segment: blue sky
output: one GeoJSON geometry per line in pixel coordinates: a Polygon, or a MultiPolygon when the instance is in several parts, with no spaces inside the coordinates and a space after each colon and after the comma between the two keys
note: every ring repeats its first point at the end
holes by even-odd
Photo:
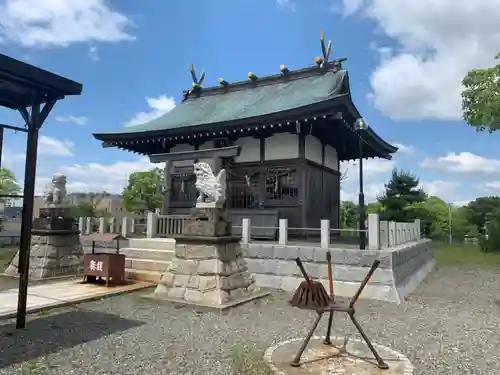
{"type": "MultiPolygon", "coordinates": [[[[120,128],[131,122],[153,118],[171,109],[180,99],[182,90],[191,87],[189,65],[193,61],[199,72],[204,69],[206,73],[205,86],[216,85],[219,76],[231,81],[245,79],[248,70],[260,75],[275,74],[282,63],[293,69],[312,65],[314,57],[320,54],[319,31],[324,28],[326,39],[332,39],[332,57],[346,56],[354,101],[369,124],[378,134],[402,148],[392,161],[373,160],[367,163],[366,187],[368,199],[375,199],[394,166],[411,171],[418,175],[424,188],[450,202],[464,202],[483,195],[496,195],[500,185],[500,152],[497,135],[477,133],[460,120],[460,80],[469,69],[491,65],[495,52],[500,51],[500,30],[494,15],[500,13],[500,3],[495,0],[478,0],[473,8],[464,0],[424,0],[410,4],[404,0],[231,0],[110,1],[98,0],[0,0],[0,47],[2,52],[81,82],[84,86],[84,95],[65,99],[58,103],[43,128],[40,141],[37,186],[39,193],[54,172],[60,171],[68,175],[68,189],[75,191],[105,190],[116,192],[121,190],[128,173],[150,167],[147,161],[122,151],[103,148],[90,134],[120,128]]],[[[19,180],[23,180],[25,135],[9,133],[4,144],[3,163],[16,173],[19,180]]],[[[354,199],[357,192],[356,166],[343,166],[349,170],[343,186],[344,199],[354,199]]],[[[21,125],[21,118],[16,112],[1,110],[2,122],[21,125]]]]}

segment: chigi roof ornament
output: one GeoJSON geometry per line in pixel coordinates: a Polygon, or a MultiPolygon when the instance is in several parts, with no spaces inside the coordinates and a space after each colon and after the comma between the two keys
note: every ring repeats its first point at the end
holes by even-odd
{"type": "MultiPolygon", "coordinates": [[[[321,68],[325,66],[328,62],[330,57],[332,44],[331,39],[326,46],[325,42],[324,33],[322,29],[320,32],[320,40],[322,52],[323,57],[319,56],[315,57],[315,62],[317,66],[321,68]]],[[[345,57],[341,57],[343,58],[336,59],[332,61],[333,65],[333,71],[336,72],[342,69],[342,63],[348,59],[345,57]]]]}
{"type": "Polygon", "coordinates": [[[202,89],[202,85],[205,77],[205,73],[203,70],[202,72],[199,79],[199,81],[197,77],[195,67],[193,63],[192,62],[190,66],[190,70],[191,76],[193,81],[191,89],[185,92],[183,100],[186,100],[188,96],[202,89]]]}

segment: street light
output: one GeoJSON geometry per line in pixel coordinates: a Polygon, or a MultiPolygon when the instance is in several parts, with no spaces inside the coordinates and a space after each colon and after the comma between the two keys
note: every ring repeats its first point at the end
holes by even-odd
{"type": "Polygon", "coordinates": [[[449,241],[450,246],[452,242],[452,209],[453,203],[448,203],[448,219],[449,229],[448,231],[449,241]]]}
{"type": "Polygon", "coordinates": [[[359,248],[363,251],[366,247],[365,216],[365,207],[363,185],[363,143],[362,134],[368,127],[364,119],[360,118],[354,122],[354,128],[357,133],[358,137],[359,161],[359,193],[358,197],[359,213],[359,248]]]}

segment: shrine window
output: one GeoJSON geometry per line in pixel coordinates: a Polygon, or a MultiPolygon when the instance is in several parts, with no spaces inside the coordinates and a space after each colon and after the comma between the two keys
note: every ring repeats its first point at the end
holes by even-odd
{"type": "Polygon", "coordinates": [[[245,174],[244,172],[240,174],[231,174],[228,183],[228,188],[230,207],[236,209],[242,209],[259,208],[261,204],[259,198],[259,186],[260,179],[259,174],[245,174]]]}
{"type": "Polygon", "coordinates": [[[171,200],[178,202],[194,202],[197,196],[197,192],[195,186],[195,179],[193,175],[172,175],[171,188],[171,200]]]}
{"type": "Polygon", "coordinates": [[[297,171],[289,168],[273,168],[267,170],[266,179],[266,199],[273,201],[294,201],[298,199],[298,175],[297,171]]]}

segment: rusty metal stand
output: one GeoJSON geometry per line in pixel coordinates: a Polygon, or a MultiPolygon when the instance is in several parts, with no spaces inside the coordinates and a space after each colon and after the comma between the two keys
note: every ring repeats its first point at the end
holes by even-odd
{"type": "Polygon", "coordinates": [[[297,354],[291,364],[292,367],[300,367],[300,360],[314,333],[324,313],[328,312],[330,316],[329,317],[327,331],[324,344],[331,345],[330,335],[334,312],[342,312],[346,313],[376,359],[378,368],[383,369],[389,369],[389,366],[384,361],[378,353],[375,348],[355,317],[355,310],[354,306],[366,285],[373,274],[378,267],[380,263],[377,259],[372,265],[368,273],[356,293],[352,298],[348,305],[342,305],[332,301],[325,307],[318,307],[306,302],[302,305],[296,301],[291,300],[293,306],[303,309],[316,310],[317,316],[308,334],[302,344],[297,354]]]}

